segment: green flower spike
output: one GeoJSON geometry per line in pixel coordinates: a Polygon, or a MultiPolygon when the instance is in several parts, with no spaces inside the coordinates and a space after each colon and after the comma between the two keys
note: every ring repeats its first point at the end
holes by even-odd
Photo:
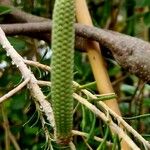
{"type": "Polygon", "coordinates": [[[52,43],[52,52],[53,50],[51,66],[52,68],[51,76],[52,88],[51,95],[52,93],[52,104],[54,113],[55,123],[55,132],[56,142],[63,145],[68,145],[68,144],[71,140],[72,133],[71,135],[71,133],[73,121],[73,96],[72,98],[73,90],[72,82],[73,80],[73,76],[74,44],[75,33],[74,31],[75,11],[75,7],[74,0],[56,0],[54,8],[53,17],[52,43]]]}

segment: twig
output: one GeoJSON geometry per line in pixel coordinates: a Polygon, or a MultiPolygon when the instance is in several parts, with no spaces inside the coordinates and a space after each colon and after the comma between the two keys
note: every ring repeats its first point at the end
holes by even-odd
{"type": "Polygon", "coordinates": [[[21,150],[21,149],[18,144],[16,140],[14,135],[12,134],[10,130],[9,131],[9,137],[14,146],[16,150],[21,150]]]}
{"type": "Polygon", "coordinates": [[[76,150],[76,148],[73,142],[70,142],[69,145],[71,150],[76,150]]]}
{"type": "Polygon", "coordinates": [[[121,82],[129,76],[128,72],[127,74],[112,82],[112,85],[115,86],[119,83],[121,82]]]}
{"type": "Polygon", "coordinates": [[[10,140],[14,146],[16,150],[21,150],[16,140],[16,139],[12,133],[11,133],[8,120],[7,116],[4,110],[3,106],[3,104],[1,109],[2,111],[3,120],[4,122],[3,127],[5,131],[5,149],[8,150],[10,149],[10,140]]]}
{"type": "Polygon", "coordinates": [[[131,117],[123,117],[123,119],[128,120],[143,119],[149,117],[150,117],[150,114],[144,114],[140,115],[131,117]]]}
{"type": "Polygon", "coordinates": [[[51,68],[49,66],[45,65],[42,64],[36,61],[28,60],[24,59],[25,60],[23,60],[25,64],[26,62],[26,64],[31,66],[35,66],[47,71],[51,71],[51,68]]]}
{"type": "Polygon", "coordinates": [[[5,150],[9,150],[10,149],[10,145],[9,132],[9,124],[7,116],[3,107],[2,105],[1,109],[3,120],[3,126],[5,133],[5,150]]]}
{"type": "Polygon", "coordinates": [[[41,63],[29,60],[24,60],[26,59],[22,60],[25,61],[23,62],[31,66],[35,66],[47,71],[51,71],[50,67],[46,65],[41,64],[41,63]]]}
{"type": "MultiPolygon", "coordinates": [[[[76,135],[81,136],[88,137],[88,133],[83,132],[75,130],[72,130],[73,135],[75,136],[76,135]]],[[[103,140],[103,139],[96,136],[93,137],[95,141],[102,142],[103,140]]],[[[106,141],[106,143],[110,148],[113,144],[113,143],[106,141]]]]}
{"type": "Polygon", "coordinates": [[[39,80],[37,82],[38,85],[43,86],[51,86],[51,82],[47,81],[43,81],[39,80]]]}
{"type": "Polygon", "coordinates": [[[41,105],[42,109],[47,117],[47,120],[52,124],[50,125],[54,126],[54,118],[51,106],[49,102],[45,100],[45,97],[42,92],[40,88],[37,84],[37,81],[35,77],[32,73],[27,67],[24,62],[22,57],[20,56],[9,42],[6,37],[5,34],[1,28],[0,29],[0,43],[5,50],[6,50],[7,56],[10,56],[15,65],[17,66],[21,73],[24,79],[30,78],[29,85],[28,87],[31,93],[31,94],[35,99],[41,105]]]}
{"type": "Polygon", "coordinates": [[[6,100],[12,96],[19,91],[25,86],[26,86],[30,79],[31,78],[26,78],[22,83],[12,90],[8,92],[8,93],[1,97],[0,98],[0,103],[4,102],[6,100]]]}
{"type": "Polygon", "coordinates": [[[22,60],[28,65],[35,66],[33,67],[38,67],[42,69],[50,72],[51,71],[51,67],[40,63],[36,61],[28,60],[24,60],[26,59],[22,60]]]}
{"type": "Polygon", "coordinates": [[[93,149],[88,142],[83,136],[82,138],[83,140],[88,149],[89,150],[93,150],[93,149]]]}

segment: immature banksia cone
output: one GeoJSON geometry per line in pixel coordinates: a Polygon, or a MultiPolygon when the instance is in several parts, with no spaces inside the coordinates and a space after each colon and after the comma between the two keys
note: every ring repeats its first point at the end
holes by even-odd
{"type": "Polygon", "coordinates": [[[63,145],[68,145],[71,139],[71,134],[73,119],[73,96],[72,98],[73,90],[72,84],[73,78],[73,70],[74,48],[74,36],[75,38],[74,27],[75,13],[74,9],[75,7],[74,0],[56,0],[54,8],[53,17],[52,43],[52,52],[53,50],[51,65],[52,69],[51,76],[52,87],[51,91],[52,99],[52,104],[54,113],[55,123],[55,130],[56,142],[63,145]]]}

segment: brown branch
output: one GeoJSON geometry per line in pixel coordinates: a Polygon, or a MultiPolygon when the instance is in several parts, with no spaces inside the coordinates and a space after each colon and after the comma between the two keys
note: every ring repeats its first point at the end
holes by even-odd
{"type": "MultiPolygon", "coordinates": [[[[75,130],[72,130],[73,136],[79,136],[86,137],[86,138],[90,135],[87,133],[75,130]]],[[[96,136],[95,136],[92,138],[96,141],[101,142],[105,140],[96,136]]],[[[112,147],[113,145],[114,144],[108,141],[106,141],[107,146],[112,147]]]]}
{"type": "MultiPolygon", "coordinates": [[[[89,38],[99,42],[106,47],[111,50],[115,58],[120,65],[125,69],[141,78],[141,79],[150,83],[150,44],[139,39],[129,36],[121,34],[114,32],[110,32],[102,30],[103,29],[94,28],[82,25],[76,25],[76,29],[77,35],[87,38],[89,38]]],[[[10,20],[10,18],[15,18],[17,22],[41,22],[38,24],[36,23],[31,25],[33,25],[34,26],[27,27],[30,31],[30,28],[37,28],[40,24],[40,28],[42,24],[42,21],[47,21],[45,20],[51,21],[46,18],[36,16],[22,11],[16,8],[13,8],[13,11],[9,14],[8,19],[6,16],[6,20],[10,20]],[[35,26],[35,24],[37,24],[37,26],[35,26]]],[[[46,32],[49,32],[51,25],[52,24],[49,24],[47,30],[46,32]]],[[[49,39],[47,35],[47,33],[43,37],[48,40],[49,39]]],[[[82,45],[80,41],[78,47],[80,47],[80,43],[82,48],[85,47],[82,45]]],[[[11,31],[15,31],[17,26],[15,24],[15,28],[11,31]]],[[[38,28],[36,32],[36,33],[41,30],[41,29],[38,28]]],[[[45,27],[42,28],[46,28],[46,25],[45,27]]],[[[44,30],[46,30],[47,29],[43,29],[44,30]]]]}
{"type": "MultiPolygon", "coordinates": [[[[130,72],[137,75],[139,77],[145,81],[149,82],[150,84],[150,44],[139,39],[125,35],[114,32],[110,32],[102,30],[103,29],[94,28],[82,25],[76,25],[76,31],[77,35],[87,38],[93,39],[94,40],[100,42],[100,44],[105,46],[112,51],[113,54],[118,63],[124,68],[130,72]]],[[[48,33],[51,29],[51,22],[46,18],[36,16],[22,11],[16,8],[13,8],[12,12],[6,18],[6,20],[10,20],[10,18],[15,18],[17,22],[39,22],[41,23],[30,24],[29,23],[27,28],[26,26],[26,30],[28,27],[28,32],[29,30],[31,31],[27,33],[35,32],[38,33],[39,31],[48,33]],[[50,23],[46,23],[46,25],[42,25],[44,21],[49,21],[50,23]]],[[[85,48],[84,44],[79,41],[75,43],[77,43],[78,47],[85,48]]],[[[11,25],[13,29],[11,29],[11,32],[17,30],[18,32],[19,35],[19,31],[15,28],[19,28],[18,25],[14,27],[11,25]]],[[[42,36],[49,41],[49,35],[45,34],[42,36]]],[[[21,33],[25,32],[25,27],[23,28],[23,26],[20,32],[21,33]]],[[[4,31],[6,29],[6,25],[5,27],[4,31]]],[[[10,34],[10,29],[9,32],[10,34]]],[[[6,33],[7,35],[7,30],[6,33]]]]}
{"type": "Polygon", "coordinates": [[[12,1],[11,3],[10,0],[0,0],[0,4],[3,5],[11,5],[12,1]]]}
{"type": "Polygon", "coordinates": [[[14,22],[12,23],[18,22],[22,23],[29,22],[39,22],[48,21],[49,19],[42,17],[33,15],[25,12],[17,8],[13,7],[9,5],[11,9],[11,12],[9,14],[5,15],[4,20],[4,21],[8,23],[9,21],[9,23],[12,22],[10,23],[14,22]]]}
{"type": "Polygon", "coordinates": [[[9,132],[9,124],[7,116],[3,106],[1,108],[1,112],[3,119],[3,126],[5,133],[5,150],[9,150],[10,149],[10,145],[9,132]]]}
{"type": "MultiPolygon", "coordinates": [[[[119,33],[113,31],[105,30],[98,28],[94,27],[90,27],[85,25],[76,24],[75,26],[76,30],[76,34],[81,37],[87,38],[98,41],[102,45],[110,49],[113,54],[113,55],[120,65],[127,70],[132,73],[135,74],[142,79],[147,82],[150,83],[150,45],[149,43],[137,38],[129,36],[119,33]]],[[[51,21],[48,22],[32,23],[19,24],[1,25],[0,25],[5,32],[6,34],[11,35],[33,33],[50,33],[52,25],[51,21]]],[[[77,45],[79,46],[77,47],[85,48],[84,44],[79,40],[77,45]]],[[[85,43],[85,39],[83,42],[85,43]]]]}
{"type": "Polygon", "coordinates": [[[150,45],[149,43],[137,38],[126,35],[112,31],[99,29],[100,28],[93,28],[85,26],[78,25],[75,27],[77,27],[81,30],[78,32],[78,36],[79,34],[83,37],[94,39],[100,42],[100,44],[110,49],[118,63],[124,68],[130,72],[136,74],[136,75],[149,83],[150,83],[150,45]]]}

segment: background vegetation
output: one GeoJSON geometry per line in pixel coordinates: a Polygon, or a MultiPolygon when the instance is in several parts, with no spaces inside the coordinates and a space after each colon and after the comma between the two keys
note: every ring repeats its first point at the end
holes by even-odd
{"type": "MultiPolygon", "coordinates": [[[[45,138],[45,134],[40,121],[39,113],[31,97],[28,89],[24,88],[19,92],[0,105],[0,150],[6,149],[14,150],[14,145],[11,139],[16,139],[21,149],[28,150],[48,149],[49,145],[45,138]],[[11,136],[7,136],[8,133],[11,136]]],[[[149,115],[150,107],[150,86],[135,76],[130,74],[119,66],[114,59],[110,51],[103,47],[102,52],[107,63],[107,67],[109,75],[118,98],[118,102],[123,116],[126,121],[146,139],[150,140],[150,127],[149,129],[150,119],[149,115]]],[[[95,26],[120,32],[149,41],[150,39],[150,1],[148,0],[88,0],[89,9],[95,26]]],[[[93,141],[93,135],[103,137],[109,141],[109,140],[119,146],[119,140],[117,136],[111,135],[109,128],[101,120],[97,119],[93,113],[83,106],[75,104],[77,110],[74,115],[74,129],[89,133],[90,135],[87,140],[83,137],[74,137],[75,144],[78,150],[86,149],[90,149],[90,145],[94,150],[98,147],[105,150],[107,146],[105,142],[101,143],[93,141]]],[[[49,65],[51,54],[51,44],[26,36],[10,36],[9,40],[16,50],[25,58],[34,60],[49,65]]],[[[22,80],[22,76],[11,60],[1,48],[0,53],[0,97],[18,85],[22,80]]],[[[13,0],[14,6],[20,8],[26,12],[45,17],[52,18],[52,13],[54,1],[52,0],[13,0]]],[[[89,63],[86,54],[79,51],[75,52],[74,80],[83,85],[94,81],[93,74],[89,63]]],[[[50,77],[50,74],[38,68],[32,67],[30,68],[38,80],[43,80],[48,81],[50,77]]],[[[0,5],[0,22],[3,23],[6,15],[11,12],[11,8],[0,5]]],[[[98,93],[96,86],[93,83],[92,86],[88,86],[87,89],[96,94],[98,93]]],[[[42,90],[45,95],[49,95],[50,87],[42,87],[42,90]]],[[[47,124],[48,131],[52,131],[51,127],[47,124]]],[[[54,148],[55,150],[57,146],[52,142],[54,148]]]]}

